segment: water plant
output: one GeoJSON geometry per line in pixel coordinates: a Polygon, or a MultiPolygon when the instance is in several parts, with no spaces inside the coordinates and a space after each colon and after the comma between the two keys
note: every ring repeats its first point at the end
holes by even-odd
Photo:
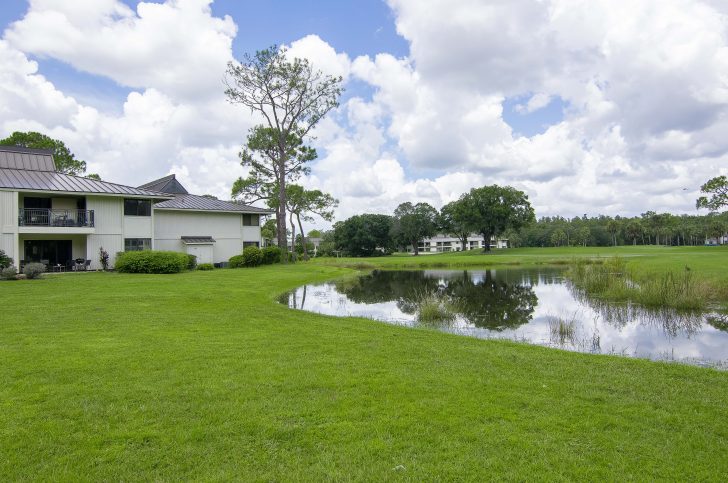
{"type": "Polygon", "coordinates": [[[688,310],[700,310],[705,308],[710,298],[710,289],[704,281],[696,277],[693,271],[687,266],[682,270],[643,274],[638,279],[631,271],[622,257],[614,257],[601,264],[588,263],[583,260],[574,260],[570,265],[567,276],[576,290],[590,296],[598,296],[617,301],[631,301],[647,307],[665,307],[688,310]]]}
{"type": "Polygon", "coordinates": [[[564,345],[567,343],[574,344],[576,339],[576,333],[577,321],[575,315],[568,319],[553,315],[548,317],[549,329],[552,342],[556,343],[559,345],[564,345]]]}
{"type": "Polygon", "coordinates": [[[427,293],[418,296],[416,305],[417,321],[422,324],[434,324],[449,323],[455,320],[457,315],[451,302],[445,297],[437,293],[427,293]]]}

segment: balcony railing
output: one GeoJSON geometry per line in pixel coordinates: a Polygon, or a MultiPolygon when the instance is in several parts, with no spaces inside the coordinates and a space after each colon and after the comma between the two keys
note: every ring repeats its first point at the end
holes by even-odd
{"type": "Polygon", "coordinates": [[[19,210],[19,226],[61,227],[94,227],[94,210],[69,210],[33,208],[24,208],[19,210]]]}

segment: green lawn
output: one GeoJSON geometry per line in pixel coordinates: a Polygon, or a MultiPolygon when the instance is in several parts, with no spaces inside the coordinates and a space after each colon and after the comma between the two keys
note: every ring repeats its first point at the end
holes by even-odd
{"type": "MultiPolygon", "coordinates": [[[[0,327],[0,474],[3,480],[230,480],[558,480],[727,480],[728,469],[728,373],[682,365],[565,352],[503,341],[486,341],[350,318],[334,318],[290,310],[273,302],[277,294],[301,284],[349,274],[349,269],[317,263],[171,275],[71,274],[48,276],[42,281],[0,282],[0,304],[4,307],[0,327]]],[[[717,280],[726,277],[726,251],[677,249],[661,264],[662,251],[644,249],[635,254],[644,271],[689,263],[717,280]]],[[[525,263],[579,255],[579,250],[521,250],[488,257],[525,263]]],[[[388,266],[410,263],[412,256],[369,260],[388,266]]],[[[475,255],[444,255],[425,258],[444,264],[475,255]]]]}

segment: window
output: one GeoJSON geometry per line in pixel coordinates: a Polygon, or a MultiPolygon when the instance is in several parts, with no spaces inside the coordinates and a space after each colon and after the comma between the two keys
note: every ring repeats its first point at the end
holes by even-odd
{"type": "Polygon", "coordinates": [[[134,251],[151,250],[151,238],[125,238],[125,251],[134,251]]]}
{"type": "Polygon", "coordinates": [[[143,199],[124,199],[124,216],[151,216],[151,201],[143,199]]]}
{"type": "Polygon", "coordinates": [[[245,248],[251,246],[259,247],[259,242],[255,242],[250,241],[246,242],[243,242],[243,248],[245,248]]]}
{"type": "Polygon", "coordinates": [[[243,226],[259,226],[259,215],[251,214],[243,214],[243,226]]]}

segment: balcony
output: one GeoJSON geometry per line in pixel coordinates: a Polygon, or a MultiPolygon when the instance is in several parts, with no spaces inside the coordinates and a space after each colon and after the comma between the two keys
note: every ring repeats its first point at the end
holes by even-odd
{"type": "Polygon", "coordinates": [[[49,209],[41,208],[23,208],[19,210],[19,217],[18,222],[20,227],[36,227],[40,228],[44,227],[65,228],[73,229],[76,228],[94,228],[94,210],[88,210],[49,209]]]}

